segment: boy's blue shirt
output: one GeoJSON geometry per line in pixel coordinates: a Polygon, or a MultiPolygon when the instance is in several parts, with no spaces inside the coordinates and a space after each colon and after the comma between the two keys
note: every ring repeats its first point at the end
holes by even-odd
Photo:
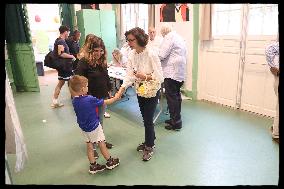
{"type": "Polygon", "coordinates": [[[72,101],[73,107],[77,117],[77,122],[82,130],[86,132],[90,132],[94,130],[98,127],[99,123],[99,116],[97,107],[103,105],[104,101],[103,99],[99,99],[90,95],[84,95],[82,96],[74,97],[72,101]]]}

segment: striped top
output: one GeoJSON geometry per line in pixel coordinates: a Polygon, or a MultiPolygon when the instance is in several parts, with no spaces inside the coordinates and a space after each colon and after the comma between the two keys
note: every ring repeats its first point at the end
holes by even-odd
{"type": "Polygon", "coordinates": [[[170,78],[172,79],[180,82],[185,81],[186,75],[187,52],[185,41],[184,42],[183,38],[174,31],[167,33],[164,38],[160,47],[159,53],[159,57],[161,61],[161,64],[163,71],[164,78],[170,78]]]}
{"type": "Polygon", "coordinates": [[[271,67],[275,67],[279,68],[279,42],[274,42],[276,43],[273,43],[267,46],[266,49],[265,53],[266,55],[266,60],[269,66],[271,67]]]}

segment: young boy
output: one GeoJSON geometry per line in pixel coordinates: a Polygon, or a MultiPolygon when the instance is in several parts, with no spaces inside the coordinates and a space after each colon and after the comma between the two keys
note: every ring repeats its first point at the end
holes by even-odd
{"type": "Polygon", "coordinates": [[[94,174],[98,172],[102,171],[106,168],[108,169],[112,169],[119,165],[119,158],[112,158],[109,153],[105,143],[105,138],[101,124],[100,124],[98,115],[96,111],[96,107],[105,104],[110,104],[114,102],[119,98],[117,94],[112,98],[105,100],[96,98],[90,95],[87,95],[88,89],[88,80],[85,76],[74,75],[69,82],[69,89],[72,96],[73,97],[72,102],[77,118],[77,122],[79,125],[85,138],[87,145],[87,154],[90,164],[89,173],[94,174]],[[103,156],[107,160],[106,165],[101,165],[97,163],[95,158],[93,148],[94,143],[97,143],[103,156]]]}

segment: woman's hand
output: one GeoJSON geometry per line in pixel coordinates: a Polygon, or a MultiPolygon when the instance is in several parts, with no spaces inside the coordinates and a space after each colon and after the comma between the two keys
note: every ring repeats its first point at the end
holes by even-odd
{"type": "Polygon", "coordinates": [[[134,76],[142,80],[145,80],[146,78],[146,74],[140,72],[136,72],[135,71],[134,76]]]}
{"type": "Polygon", "coordinates": [[[279,76],[279,69],[276,67],[271,67],[270,70],[273,75],[278,76],[279,76]]]}
{"type": "Polygon", "coordinates": [[[119,90],[115,95],[116,96],[118,96],[120,98],[125,90],[125,88],[124,87],[120,87],[119,90]]]}

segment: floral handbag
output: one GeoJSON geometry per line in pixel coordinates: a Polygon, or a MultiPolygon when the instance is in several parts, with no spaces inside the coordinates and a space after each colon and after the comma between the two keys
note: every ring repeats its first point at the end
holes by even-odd
{"type": "Polygon", "coordinates": [[[136,80],[134,84],[137,95],[146,98],[156,97],[157,92],[161,87],[161,83],[159,81],[155,80],[150,80],[146,81],[136,80]]]}

